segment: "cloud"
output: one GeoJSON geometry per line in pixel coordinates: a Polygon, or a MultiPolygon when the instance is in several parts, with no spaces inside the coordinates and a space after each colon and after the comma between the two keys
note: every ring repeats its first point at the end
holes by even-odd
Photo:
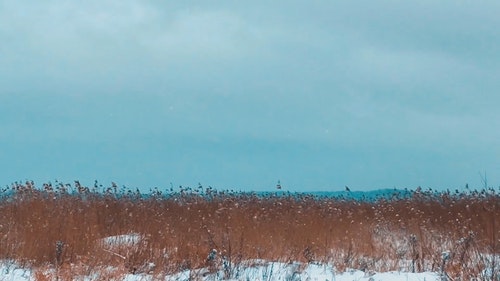
{"type": "Polygon", "coordinates": [[[83,65],[103,63],[119,64],[125,62],[136,62],[142,60],[149,63],[160,58],[162,64],[179,59],[183,61],[199,59],[214,56],[218,58],[230,57],[246,50],[258,43],[259,30],[253,28],[234,12],[222,10],[200,10],[187,8],[170,11],[168,5],[155,5],[145,2],[128,0],[130,1],[91,1],[84,4],[73,2],[61,2],[37,3],[27,9],[22,5],[9,3],[2,12],[3,36],[11,38],[9,45],[13,47],[23,47],[33,56],[83,65]]]}
{"type": "MultiPolygon", "coordinates": [[[[422,154],[444,150],[446,156],[460,150],[471,155],[477,146],[492,147],[498,135],[494,129],[499,118],[497,111],[500,69],[498,1],[484,1],[479,5],[472,1],[443,1],[394,2],[389,0],[344,2],[338,1],[283,1],[246,3],[231,1],[203,2],[197,1],[60,1],[26,2],[0,1],[0,109],[3,113],[1,140],[29,140],[33,143],[66,142],[68,151],[74,138],[85,143],[119,142],[125,139],[132,143],[147,138],[161,140],[176,138],[177,149],[188,138],[216,144],[222,155],[226,146],[236,153],[239,143],[270,145],[258,161],[266,161],[264,156],[283,144],[282,156],[296,155],[337,167],[329,157],[338,156],[355,168],[365,153],[376,155],[365,168],[368,172],[387,153],[393,156],[387,167],[399,162],[397,150],[413,156],[412,149],[422,154]],[[302,152],[293,154],[293,146],[302,152]],[[321,147],[309,150],[302,147],[321,147]]],[[[322,177],[329,173],[325,167],[322,177]]]]}

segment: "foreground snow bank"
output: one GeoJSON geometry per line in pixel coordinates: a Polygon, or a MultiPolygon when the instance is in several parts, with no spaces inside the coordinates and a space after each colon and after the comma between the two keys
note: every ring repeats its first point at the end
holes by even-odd
{"type": "MultiPolygon", "coordinates": [[[[303,280],[314,281],[421,281],[436,281],[440,280],[439,274],[427,272],[420,273],[387,272],[383,273],[369,272],[364,272],[357,270],[351,270],[341,273],[336,272],[332,266],[328,265],[303,264],[299,263],[288,263],[257,261],[245,261],[242,265],[235,268],[226,268],[226,271],[211,272],[206,268],[194,270],[188,270],[174,274],[163,276],[143,274],[134,275],[132,274],[124,274],[120,277],[116,276],[113,280],[134,281],[151,281],[155,280],[176,281],[201,280],[204,281],[223,280],[268,281],[280,281],[284,280],[297,281],[303,280]]],[[[34,275],[30,269],[21,268],[10,262],[3,262],[0,266],[0,280],[11,281],[20,281],[35,280],[34,275]]],[[[74,280],[93,281],[100,280],[100,273],[93,273],[92,276],[75,276],[74,280]]]]}
{"type": "MultiPolygon", "coordinates": [[[[391,272],[382,273],[370,272],[364,272],[357,270],[348,270],[347,272],[337,273],[332,266],[328,265],[304,264],[298,263],[262,262],[253,264],[246,261],[246,266],[234,269],[230,272],[225,272],[221,271],[209,274],[206,269],[185,271],[174,275],[166,276],[165,280],[172,281],[185,281],[194,279],[198,280],[238,280],[273,281],[287,280],[296,281],[302,280],[319,281],[346,281],[363,280],[376,281],[380,280],[397,281],[421,281],[425,280],[428,281],[440,280],[439,274],[427,272],[423,273],[413,273],[391,272]]],[[[135,281],[132,276],[127,276],[127,281],[135,281]]]]}
{"type": "Polygon", "coordinates": [[[19,267],[15,262],[8,261],[4,261],[0,263],[0,280],[3,281],[8,281],[13,280],[11,281],[24,280],[35,280],[31,271],[32,270],[19,267]]]}

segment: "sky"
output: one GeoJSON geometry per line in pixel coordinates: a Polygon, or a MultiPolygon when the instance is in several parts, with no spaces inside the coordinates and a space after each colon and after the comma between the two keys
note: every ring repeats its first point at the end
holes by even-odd
{"type": "Polygon", "coordinates": [[[298,191],[359,190],[418,187],[439,189],[483,186],[481,175],[487,174],[488,186],[500,186],[500,93],[500,2],[496,0],[393,1],[389,0],[313,1],[192,1],[122,0],[56,1],[0,0],[0,186],[17,181],[33,180],[38,184],[56,180],[67,182],[78,180],[90,186],[96,180],[105,185],[114,183],[144,190],[174,186],[211,186],[219,189],[254,190],[273,190],[279,180],[284,190],[298,191]]]}

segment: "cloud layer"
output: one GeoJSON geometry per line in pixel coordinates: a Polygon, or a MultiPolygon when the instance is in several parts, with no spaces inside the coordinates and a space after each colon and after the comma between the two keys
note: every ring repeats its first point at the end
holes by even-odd
{"type": "Polygon", "coordinates": [[[232,1],[209,2],[126,1],[43,1],[0,1],[0,101],[2,133],[0,141],[5,148],[1,158],[19,159],[0,174],[7,181],[36,177],[45,180],[62,177],[115,179],[131,185],[157,185],[170,181],[186,184],[201,181],[224,187],[267,188],[278,178],[297,189],[335,188],[347,184],[365,188],[426,185],[439,188],[454,187],[467,181],[478,181],[478,170],[496,171],[499,167],[497,146],[499,118],[500,58],[498,51],[500,44],[500,5],[495,1],[440,1],[397,2],[391,1],[313,1],[309,3],[287,1],[240,3],[232,1]],[[38,154],[56,164],[53,169],[42,166],[38,154]],[[73,153],[78,159],[62,158],[73,153]]]}

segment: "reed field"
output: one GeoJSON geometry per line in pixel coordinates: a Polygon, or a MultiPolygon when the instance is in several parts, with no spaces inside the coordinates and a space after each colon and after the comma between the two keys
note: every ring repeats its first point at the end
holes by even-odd
{"type": "Polygon", "coordinates": [[[147,195],[112,184],[108,187],[97,184],[89,187],[80,184],[48,183],[38,186],[29,181],[8,186],[2,190],[0,202],[0,260],[12,261],[34,270],[37,280],[50,280],[51,272],[57,272],[61,279],[113,268],[109,275],[121,273],[164,275],[188,269],[205,268],[210,272],[221,270],[231,277],[242,263],[268,261],[288,263],[299,262],[303,264],[331,264],[339,272],[355,269],[367,272],[373,271],[438,272],[450,280],[470,280],[474,278],[497,280],[500,276],[500,193],[494,189],[436,192],[419,188],[402,196],[395,190],[394,196],[371,200],[357,200],[341,197],[316,196],[300,193],[247,193],[215,190],[201,186],[194,188],[183,187],[173,190],[152,190],[147,195]]]}

